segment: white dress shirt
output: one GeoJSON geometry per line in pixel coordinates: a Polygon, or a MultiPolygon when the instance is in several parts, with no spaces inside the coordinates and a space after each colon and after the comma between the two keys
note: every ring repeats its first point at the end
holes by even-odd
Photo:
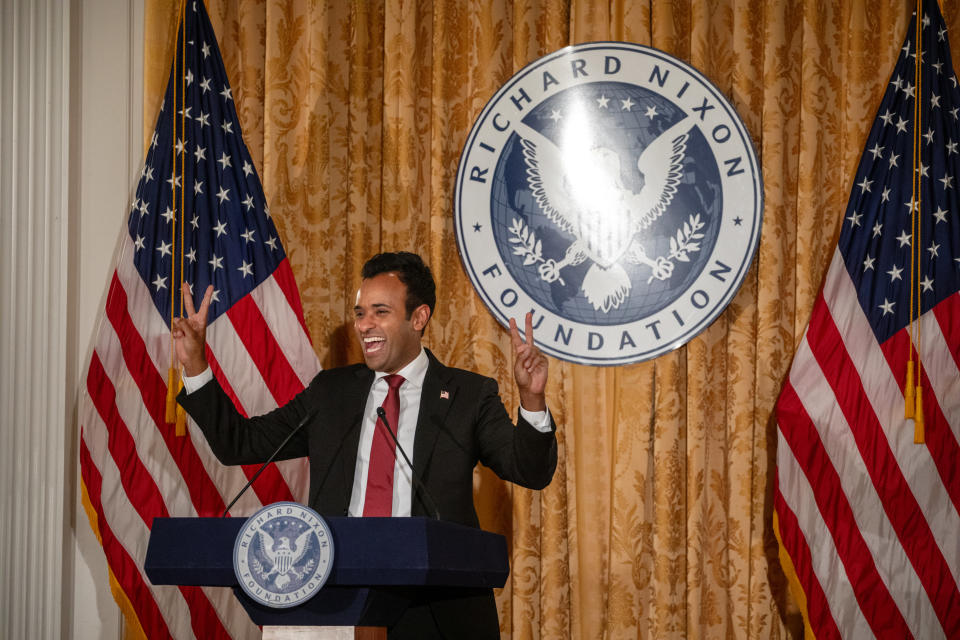
{"type": "MultiPolygon", "coordinates": [[[[396,373],[406,379],[399,389],[399,425],[389,425],[415,467],[417,462],[413,457],[415,434],[423,385],[429,363],[425,350],[421,348],[420,355],[396,373]]],[[[376,425],[376,409],[382,405],[387,393],[388,386],[384,379],[387,373],[377,371],[368,395],[362,423],[353,484],[348,514],[352,516],[362,516],[374,430],[376,425]]],[[[392,515],[402,517],[411,515],[413,481],[410,468],[398,450],[395,464],[392,509],[392,515]]],[[[520,407],[520,413],[527,422],[539,431],[546,432],[550,430],[549,411],[532,412],[520,407]]],[[[183,376],[184,388],[188,394],[200,388],[214,377],[209,367],[203,372],[195,376],[183,376]]]]}

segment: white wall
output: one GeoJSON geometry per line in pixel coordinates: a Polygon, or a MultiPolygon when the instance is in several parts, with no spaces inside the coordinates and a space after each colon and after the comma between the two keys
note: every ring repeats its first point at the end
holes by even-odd
{"type": "Polygon", "coordinates": [[[123,620],[110,592],[105,559],[81,505],[77,446],[79,427],[76,420],[76,406],[92,346],[96,324],[102,313],[117,240],[123,228],[143,158],[142,74],[143,58],[143,0],[84,0],[77,5],[74,37],[78,40],[72,77],[75,84],[75,108],[71,110],[74,146],[70,165],[77,181],[74,202],[76,225],[72,238],[76,248],[72,271],[76,293],[72,306],[76,315],[76,339],[69,346],[75,359],[77,385],[72,398],[72,501],[71,544],[76,557],[72,593],[72,637],[78,640],[122,638],[123,620]]]}

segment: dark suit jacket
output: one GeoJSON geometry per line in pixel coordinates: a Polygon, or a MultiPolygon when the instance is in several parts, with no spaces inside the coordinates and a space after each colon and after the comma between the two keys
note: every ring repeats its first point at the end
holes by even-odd
{"type": "MultiPolygon", "coordinates": [[[[531,489],[542,489],[550,483],[558,460],[554,423],[549,433],[541,433],[521,418],[513,425],[499,396],[497,381],[468,371],[446,367],[427,350],[429,363],[423,386],[412,460],[443,519],[475,527],[480,526],[473,503],[473,468],[480,461],[505,479],[531,489]]],[[[363,364],[321,371],[307,387],[287,404],[265,415],[247,419],[241,417],[215,380],[189,395],[181,392],[178,399],[204,433],[213,452],[223,464],[253,464],[265,461],[305,416],[317,412],[308,425],[289,442],[278,459],[308,456],[310,468],[309,506],[325,516],[341,516],[347,513],[353,484],[362,419],[374,373],[363,364]]],[[[492,591],[484,590],[467,598],[450,598],[448,594],[436,594],[425,603],[447,638],[499,637],[492,591]]],[[[411,513],[416,516],[433,516],[419,492],[414,489],[411,513]]]]}

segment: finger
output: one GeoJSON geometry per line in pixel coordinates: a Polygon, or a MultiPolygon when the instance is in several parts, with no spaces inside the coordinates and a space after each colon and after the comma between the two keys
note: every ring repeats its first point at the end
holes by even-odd
{"type": "Polygon", "coordinates": [[[174,339],[178,339],[184,337],[184,332],[180,323],[180,318],[174,317],[171,326],[172,330],[172,335],[174,339]]]}
{"type": "Polygon", "coordinates": [[[523,354],[518,357],[518,362],[525,370],[530,371],[531,369],[536,367],[540,355],[537,350],[527,347],[523,354]]]}
{"type": "Polygon", "coordinates": [[[539,351],[533,348],[528,348],[520,359],[521,364],[527,371],[531,371],[539,367],[543,356],[539,352],[539,351]]]}
{"type": "Polygon", "coordinates": [[[183,305],[188,316],[194,315],[195,311],[193,304],[192,295],[188,283],[185,281],[181,283],[181,292],[183,305]]]}
{"type": "Polygon", "coordinates": [[[538,354],[538,357],[535,358],[533,364],[533,370],[543,370],[545,371],[547,366],[548,366],[546,357],[541,354],[538,354]]]}
{"type": "Polygon", "coordinates": [[[534,344],[533,333],[533,329],[532,312],[527,312],[525,319],[525,335],[527,344],[532,345],[534,344]]]}
{"type": "Polygon", "coordinates": [[[516,362],[522,362],[526,360],[529,356],[530,352],[530,346],[524,342],[518,337],[517,343],[515,343],[514,348],[514,357],[516,362]]]}
{"type": "Polygon", "coordinates": [[[545,358],[538,351],[532,350],[531,351],[525,361],[528,370],[533,370],[539,368],[542,364],[545,358]]]}
{"type": "Polygon", "coordinates": [[[184,337],[193,338],[197,337],[197,332],[184,318],[174,318],[172,326],[173,328],[173,334],[174,338],[180,338],[184,337]]]}
{"type": "Polygon", "coordinates": [[[521,342],[520,347],[514,349],[513,358],[515,367],[524,368],[524,364],[528,354],[528,348],[526,344],[522,343],[521,342]]]}
{"type": "Polygon", "coordinates": [[[515,350],[519,350],[523,342],[519,333],[518,327],[516,322],[514,318],[510,318],[509,322],[511,334],[511,338],[512,344],[515,350]]]}
{"type": "Polygon", "coordinates": [[[206,322],[214,288],[212,284],[207,287],[204,295],[199,312],[200,315],[204,323],[206,322]]]}

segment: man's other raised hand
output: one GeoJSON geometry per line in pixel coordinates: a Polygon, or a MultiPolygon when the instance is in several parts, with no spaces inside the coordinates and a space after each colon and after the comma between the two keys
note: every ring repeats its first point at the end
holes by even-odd
{"type": "Polygon", "coordinates": [[[548,360],[534,344],[532,313],[527,312],[525,319],[525,336],[521,336],[515,319],[510,319],[510,327],[512,347],[514,359],[514,373],[520,396],[521,406],[528,411],[542,411],[546,410],[545,393],[548,371],[548,360]]]}
{"type": "Polygon", "coordinates": [[[213,285],[208,286],[203,297],[199,310],[195,310],[190,289],[187,283],[182,283],[181,290],[183,304],[187,316],[174,318],[172,324],[172,335],[174,339],[177,358],[183,366],[185,375],[190,376],[195,376],[206,370],[208,366],[205,356],[205,335],[209,308],[213,293],[213,285]]]}

